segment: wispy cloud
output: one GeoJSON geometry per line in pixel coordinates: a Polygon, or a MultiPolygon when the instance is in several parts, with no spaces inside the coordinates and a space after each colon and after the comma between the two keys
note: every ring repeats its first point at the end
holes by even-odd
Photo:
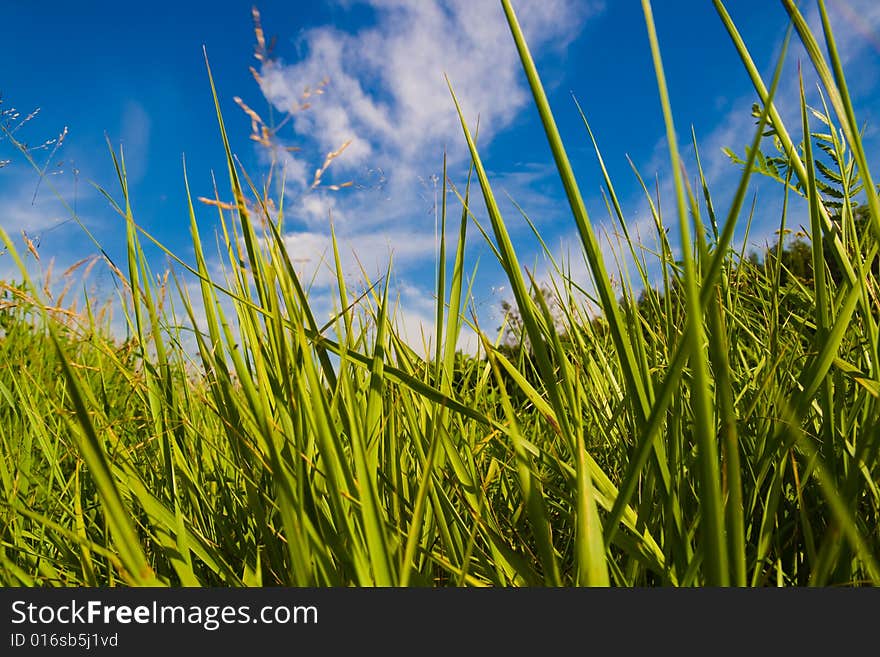
{"type": "MultiPolygon", "coordinates": [[[[506,22],[498,4],[489,0],[441,2],[435,0],[416,3],[393,0],[371,0],[367,3],[376,13],[376,26],[351,34],[330,26],[312,29],[302,36],[305,57],[297,63],[269,62],[262,70],[262,91],[277,109],[285,112],[298,105],[304,88],[326,77],[331,81],[312,111],[295,113],[294,129],[323,154],[351,140],[351,144],[331,168],[338,180],[354,178],[358,186],[341,196],[319,192],[303,198],[291,213],[312,228],[325,226],[331,210],[341,236],[393,228],[406,221],[409,229],[433,231],[431,205],[424,200],[426,182],[438,174],[444,149],[452,166],[464,160],[466,150],[444,75],[448,76],[473,127],[480,117],[480,141],[484,145],[513,122],[529,101],[506,22]]],[[[585,20],[602,8],[600,3],[557,0],[523,3],[520,17],[535,52],[563,48],[581,29],[585,20]]],[[[289,181],[302,190],[310,183],[310,170],[300,157],[287,157],[289,181]]]]}
{"type": "MultiPolygon", "coordinates": [[[[382,167],[398,177],[418,165],[415,175],[426,170],[437,171],[441,149],[447,148],[453,160],[463,157],[465,151],[444,75],[448,76],[471,122],[480,114],[482,139],[487,141],[510,124],[529,100],[506,22],[498,4],[487,0],[424,1],[416,3],[397,0],[369,0],[365,3],[376,12],[376,26],[351,34],[330,26],[311,29],[302,36],[305,59],[295,63],[272,62],[263,68],[262,91],[281,112],[297,106],[304,87],[326,77],[331,81],[315,110],[295,115],[296,133],[312,137],[322,149],[331,150],[350,139],[355,140],[337,166],[355,173],[362,166],[382,167]]],[[[523,3],[520,17],[533,50],[540,52],[550,47],[561,50],[580,30],[585,20],[602,8],[598,3],[555,0],[523,3]]]]}
{"type": "Polygon", "coordinates": [[[120,139],[126,161],[126,170],[129,181],[135,183],[143,179],[147,171],[148,163],[152,121],[145,107],[140,103],[134,100],[129,100],[125,104],[121,118],[120,131],[120,139]]]}
{"type": "MultiPolygon", "coordinates": [[[[293,258],[318,264],[322,253],[330,257],[329,222],[331,215],[348,272],[357,267],[357,261],[372,268],[370,275],[380,274],[393,250],[396,275],[410,288],[401,300],[403,312],[419,313],[413,278],[407,278],[408,270],[431,263],[437,248],[436,203],[443,153],[447,153],[450,170],[458,173],[467,160],[466,148],[445,76],[450,82],[473,129],[479,116],[479,139],[483,148],[510,126],[531,101],[503,12],[495,0],[426,0],[414,3],[401,0],[368,0],[361,2],[374,12],[375,22],[355,33],[329,25],[306,30],[299,45],[304,56],[299,62],[266,61],[260,71],[262,92],[278,111],[287,112],[299,106],[304,89],[327,77],[330,82],[309,111],[294,113],[293,127],[298,138],[305,139],[303,152],[283,155],[288,183],[297,198],[287,206],[295,227],[286,239],[293,258]],[[355,186],[335,193],[317,189],[306,194],[315,166],[307,157],[320,157],[351,140],[349,148],[333,163],[324,179],[332,183],[353,179],[355,186]]],[[[602,1],[535,0],[518,3],[518,17],[534,54],[563,56],[565,47],[579,34],[587,20],[603,10],[602,1]]],[[[540,189],[532,186],[542,175],[527,168],[519,172],[498,172],[536,206],[548,207],[540,189]]],[[[332,285],[332,277],[319,271],[314,285],[332,285]]],[[[430,299],[432,292],[424,291],[421,299],[430,299]]]]}

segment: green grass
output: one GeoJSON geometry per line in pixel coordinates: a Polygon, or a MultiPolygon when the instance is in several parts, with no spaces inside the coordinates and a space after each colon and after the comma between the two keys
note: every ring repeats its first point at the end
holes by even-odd
{"type": "MultiPolygon", "coordinates": [[[[773,103],[785,52],[768,87],[721,2],[713,1],[760,99],[754,136],[740,167],[729,167],[738,188],[728,207],[713,198],[698,164],[698,194],[681,173],[678,139],[650,2],[642,2],[668,140],[675,193],[674,220],[668,223],[646,191],[656,229],[656,249],[636,243],[585,117],[584,124],[600,163],[610,212],[622,229],[621,251],[635,259],[637,279],[618,290],[612,280],[629,280],[603,257],[597,226],[586,209],[537,71],[509,1],[503,7],[566,194],[592,284],[571,278],[567,264],[554,262],[551,280],[540,284],[520,263],[469,127],[459,111],[473,169],[462,192],[443,184],[434,353],[429,360],[415,352],[397,332],[388,274],[361,290],[350,289],[339,273],[335,316],[323,327],[283,245],[283,197],[272,204],[235,162],[211,78],[235,210],[217,207],[225,276],[211,274],[191,199],[188,206],[194,258],[191,263],[169,253],[138,225],[128,196],[124,158],[113,152],[128,248],[117,304],[132,337],[123,344],[112,338],[108,316],[89,299],[85,311],[71,312],[33,279],[6,232],[0,235],[21,273],[19,285],[4,284],[0,316],[0,584],[9,585],[330,586],[851,585],[880,584],[880,368],[878,358],[880,204],[830,28],[824,19],[825,53],[791,1],[782,2],[792,18],[792,34],[804,43],[830,106],[811,109],[800,91],[801,123],[786,127],[773,103]],[[795,275],[782,244],[759,261],[734,250],[733,236],[753,219],[743,210],[754,173],[776,177],[786,201],[779,225],[809,224],[809,275],[795,275]],[[519,345],[479,330],[465,268],[465,249],[474,223],[490,242],[512,289],[511,319],[519,345]],[[177,263],[171,275],[157,280],[143,252],[146,244],[162,248],[177,263]],[[482,342],[478,358],[456,353],[459,333],[470,322],[482,342]],[[778,143],[780,168],[771,170],[762,152],[769,131],[778,143]],[[794,195],[805,197],[808,218],[789,217],[794,195]],[[445,243],[446,226],[458,221],[456,243],[445,243]],[[817,155],[818,146],[840,166],[836,173],[817,155]],[[680,242],[669,243],[666,225],[674,225],[680,242]],[[663,281],[659,289],[650,288],[651,271],[663,281]]],[[[450,112],[458,107],[451,80],[450,112]]]]}

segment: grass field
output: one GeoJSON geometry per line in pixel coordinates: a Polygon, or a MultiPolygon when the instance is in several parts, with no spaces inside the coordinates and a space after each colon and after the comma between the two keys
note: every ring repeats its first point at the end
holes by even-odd
{"type": "Polygon", "coordinates": [[[811,109],[800,95],[801,121],[785,126],[773,102],[778,76],[763,80],[720,0],[713,1],[760,99],[751,149],[729,171],[738,189],[728,207],[684,175],[649,1],[642,2],[666,124],[676,204],[654,214],[656,250],[647,254],[629,233],[610,179],[603,181],[639,275],[621,289],[582,199],[538,75],[509,2],[502,1],[567,197],[592,281],[574,280],[559,263],[550,282],[536,282],[520,264],[468,125],[459,111],[473,163],[468,185],[452,192],[444,179],[441,235],[458,226],[458,240],[442,244],[438,266],[436,352],[426,360],[398,336],[386,277],[355,291],[339,275],[335,318],[325,327],[283,246],[282,201],[255,187],[233,159],[216,103],[235,209],[217,208],[226,276],[214,274],[190,203],[193,262],[174,257],[174,272],[157,278],[141,245],[155,246],[130,209],[124,161],[114,158],[121,186],[115,196],[127,230],[128,260],[117,272],[122,292],[113,312],[125,319],[133,338],[123,343],[111,336],[109,315],[96,302],[74,313],[27,273],[26,252],[2,231],[6,254],[20,265],[21,279],[4,283],[0,311],[0,584],[11,586],[138,585],[199,586],[880,585],[880,276],[877,269],[880,205],[830,26],[813,35],[792,0],[782,2],[822,84],[826,107],[811,109]],[[776,177],[780,196],[804,196],[810,217],[779,216],[780,235],[798,222],[808,226],[808,276],[796,275],[784,244],[756,259],[734,249],[734,235],[750,220],[747,193],[754,175],[776,177]],[[483,239],[481,228],[509,279],[514,347],[491,327],[476,358],[456,353],[457,335],[472,316],[464,253],[468,240],[483,239]],[[773,159],[760,152],[776,143],[773,159]],[[664,284],[650,287],[655,271],[664,284]]]}

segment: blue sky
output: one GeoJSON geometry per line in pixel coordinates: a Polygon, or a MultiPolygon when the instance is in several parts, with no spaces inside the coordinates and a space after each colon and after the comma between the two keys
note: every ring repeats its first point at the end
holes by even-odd
{"type": "MultiPolygon", "coordinates": [[[[447,73],[472,124],[479,113],[481,153],[499,196],[509,195],[523,207],[558,254],[577,247],[574,230],[499,2],[492,0],[341,0],[309,3],[266,0],[257,4],[267,38],[278,37],[271,65],[255,60],[251,2],[158,1],[149,3],[12,1],[5,5],[0,34],[6,61],[0,72],[1,109],[39,113],[14,135],[34,147],[68,129],[61,147],[32,152],[47,173],[42,182],[7,141],[1,141],[0,224],[14,236],[24,230],[37,243],[43,270],[54,257],[57,271],[97,251],[59,199],[65,199],[112,257],[124,262],[124,225],[92,183],[121,198],[104,137],[125,148],[135,219],[183,259],[192,261],[181,159],[185,153],[193,196],[212,196],[212,170],[226,198],[225,165],[201,48],[207,48],[233,150],[257,181],[267,172],[267,152],[250,139],[251,121],[233,99],[237,96],[264,119],[283,116],[308,88],[328,80],[307,110],[297,111],[279,134],[285,145],[302,148],[281,158],[287,171],[287,246],[307,277],[314,276],[313,298],[319,313],[331,310],[332,278],[319,259],[329,246],[329,216],[332,212],[351,281],[358,279],[358,258],[372,274],[383,270],[391,250],[404,327],[412,342],[418,342],[419,325],[432,317],[436,250],[435,202],[443,152],[448,152],[451,179],[462,185],[467,164],[465,144],[443,76],[447,73]],[[328,153],[351,143],[329,166],[318,187],[311,189],[314,172],[328,153]],[[260,73],[261,85],[250,75],[250,65],[260,73]]],[[[663,126],[640,2],[615,0],[520,0],[514,4],[539,67],[593,221],[609,227],[595,157],[571,97],[574,93],[588,116],[631,226],[647,230],[647,207],[627,161],[628,154],[648,181],[658,175],[665,208],[672,208],[663,126]]],[[[753,90],[710,1],[664,0],[653,7],[679,133],[685,139],[693,125],[718,206],[725,209],[736,183],[736,173],[720,150],[727,145],[740,153],[751,138],[753,90]]],[[[872,0],[828,0],[869,145],[876,145],[880,4],[872,0]]],[[[764,0],[735,0],[727,3],[760,69],[769,80],[787,23],[782,5],[764,0]]],[[[480,261],[475,297],[486,328],[494,330],[505,291],[502,274],[474,228],[468,266],[480,261]]],[[[539,246],[511,203],[502,205],[524,264],[541,266],[539,246]]],[[[779,194],[772,186],[758,185],[762,203],[751,243],[773,238],[779,194]]],[[[794,47],[780,92],[783,111],[795,118],[796,61],[804,52],[794,47]]],[[[215,209],[197,207],[204,235],[211,235],[218,224],[215,209]]],[[[91,275],[99,293],[110,293],[110,274],[99,268],[91,275]]],[[[9,259],[0,255],[0,276],[13,277],[9,259]]],[[[162,271],[165,260],[154,252],[154,270],[162,271]]],[[[815,6],[806,2],[806,15],[815,17],[815,6]]]]}

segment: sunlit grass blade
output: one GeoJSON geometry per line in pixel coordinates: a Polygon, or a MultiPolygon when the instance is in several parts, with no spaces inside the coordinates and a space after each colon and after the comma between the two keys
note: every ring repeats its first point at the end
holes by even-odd
{"type": "Polygon", "coordinates": [[[690,361],[693,372],[692,396],[695,401],[695,439],[699,450],[700,484],[702,522],[705,526],[703,554],[709,585],[725,585],[729,584],[728,553],[724,529],[718,456],[711,402],[709,397],[710,381],[702,320],[703,312],[700,297],[697,267],[694,262],[680,167],[680,162],[674,125],[651,7],[649,0],[643,0],[642,4],[645,15],[666,127],[666,133],[676,193],[682,256],[685,271],[686,309],[691,320],[689,325],[690,361]]]}
{"type": "Polygon", "coordinates": [[[637,374],[640,370],[614,293],[600,248],[577,184],[575,177],[536,68],[509,0],[501,0],[527,78],[534,97],[535,106],[540,116],[578,231],[613,338],[635,411],[643,421],[649,413],[650,397],[650,382],[642,380],[637,374]]]}

